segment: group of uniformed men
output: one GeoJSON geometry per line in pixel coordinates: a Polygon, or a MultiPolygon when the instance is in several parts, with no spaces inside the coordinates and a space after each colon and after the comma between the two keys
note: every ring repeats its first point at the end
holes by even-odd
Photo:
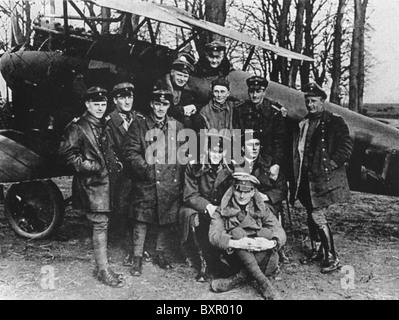
{"type": "Polygon", "coordinates": [[[67,126],[59,151],[64,160],[76,170],[73,180],[73,205],[84,210],[93,226],[93,245],[96,264],[94,275],[102,283],[116,287],[125,285],[123,275],[115,273],[108,265],[107,244],[108,226],[114,214],[123,219],[116,228],[122,238],[126,238],[127,257],[123,264],[130,267],[131,276],[141,276],[143,267],[143,259],[151,259],[153,263],[164,269],[173,268],[172,263],[166,252],[171,227],[179,225],[181,246],[189,261],[193,260],[193,247],[199,261],[198,281],[210,279],[212,291],[226,292],[248,279],[255,279],[265,299],[279,298],[269,279],[279,271],[278,262],[290,263],[284,252],[286,235],[281,224],[282,202],[287,199],[288,177],[292,205],[298,198],[307,210],[312,251],[305,256],[303,263],[320,262],[324,273],[333,271],[340,267],[331,230],[326,218],[330,204],[347,200],[350,195],[344,166],[351,156],[352,143],[347,126],[342,118],[324,110],[325,92],[317,84],[311,83],[303,88],[308,114],[301,122],[291,125],[286,117],[287,109],[275,105],[266,96],[267,80],[256,75],[246,80],[249,99],[243,102],[236,100],[230,90],[229,73],[232,69],[225,52],[226,48],[222,42],[214,41],[207,45],[205,54],[195,65],[183,55],[172,64],[170,74],[154,83],[148,115],[143,115],[133,110],[134,86],[129,83],[116,84],[109,95],[105,89],[94,87],[88,89],[85,96],[86,112],[67,126]],[[185,128],[193,129],[204,142],[205,148],[188,164],[167,160],[176,158],[176,154],[184,142],[176,141],[176,133],[185,128]],[[211,89],[212,98],[204,107],[199,104],[195,93],[188,88],[187,83],[191,74],[201,77],[213,78],[211,89]],[[147,232],[152,226],[157,229],[155,253],[149,257],[144,248],[147,232]],[[229,153],[233,140],[242,143],[238,157],[229,153]],[[108,97],[110,96],[116,108],[105,117],[108,97]],[[233,129],[240,129],[241,135],[225,135],[233,129]],[[150,152],[152,145],[157,143],[163,147],[150,152]],[[201,129],[216,129],[203,134],[201,129]]]}

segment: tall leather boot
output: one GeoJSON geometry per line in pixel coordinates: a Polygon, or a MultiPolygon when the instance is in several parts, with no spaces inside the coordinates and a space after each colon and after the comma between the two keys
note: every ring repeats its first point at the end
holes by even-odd
{"type": "Polygon", "coordinates": [[[250,276],[252,276],[260,287],[260,292],[266,300],[276,300],[281,298],[270,281],[265,275],[260,268],[256,259],[253,253],[248,252],[247,250],[242,250],[240,249],[235,251],[243,263],[250,276]]]}
{"type": "Polygon", "coordinates": [[[323,224],[319,230],[323,248],[324,248],[325,253],[325,257],[322,263],[322,268],[321,272],[324,273],[328,273],[333,271],[339,268],[340,264],[339,260],[335,251],[334,243],[332,234],[328,224],[323,224]]]}
{"type": "Polygon", "coordinates": [[[115,273],[109,268],[107,254],[107,230],[94,228],[93,233],[93,242],[94,254],[96,262],[96,267],[93,274],[98,280],[104,284],[115,287],[121,287],[124,285],[123,276],[115,273]]]}

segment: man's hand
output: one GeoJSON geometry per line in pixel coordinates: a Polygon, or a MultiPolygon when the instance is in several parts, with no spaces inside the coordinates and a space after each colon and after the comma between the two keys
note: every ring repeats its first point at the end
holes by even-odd
{"type": "Polygon", "coordinates": [[[188,105],[183,107],[184,111],[184,115],[186,116],[190,116],[195,113],[196,113],[197,109],[196,109],[195,105],[191,104],[192,105],[188,105]]]}
{"type": "Polygon", "coordinates": [[[265,194],[260,192],[259,193],[261,197],[263,202],[265,202],[269,201],[269,197],[265,194]]]}
{"type": "Polygon", "coordinates": [[[210,204],[209,203],[206,207],[206,209],[210,217],[212,218],[217,208],[217,206],[210,204]]]}
{"type": "Polygon", "coordinates": [[[277,180],[279,174],[280,166],[276,164],[270,167],[270,179],[271,179],[275,181],[277,180]]]}
{"type": "Polygon", "coordinates": [[[265,238],[260,237],[256,237],[253,239],[257,242],[253,245],[253,251],[263,251],[275,248],[276,246],[276,242],[273,240],[269,240],[265,238]]]}

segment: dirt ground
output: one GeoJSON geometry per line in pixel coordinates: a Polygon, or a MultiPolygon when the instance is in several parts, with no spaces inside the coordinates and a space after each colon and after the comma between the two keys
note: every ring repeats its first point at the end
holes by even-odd
{"type": "MultiPolygon", "coordinates": [[[[55,239],[37,240],[29,240],[18,237],[12,231],[4,217],[3,207],[0,207],[0,299],[5,300],[72,300],[251,300],[261,300],[262,298],[250,283],[226,293],[213,293],[208,282],[200,283],[195,280],[196,270],[186,265],[182,256],[179,252],[176,239],[171,237],[171,254],[174,258],[175,268],[167,272],[146,261],[143,266],[143,275],[137,278],[129,275],[129,269],[121,265],[125,254],[119,243],[110,235],[109,248],[110,263],[113,269],[125,274],[126,284],[124,288],[111,288],[101,284],[92,275],[94,263],[90,238],[91,234],[89,224],[81,213],[68,207],[60,233],[67,237],[67,241],[59,241],[55,239]],[[47,280],[54,274],[54,286],[47,280]]],[[[281,266],[281,271],[274,280],[274,285],[284,300],[399,300],[399,202],[397,198],[359,193],[352,193],[352,201],[347,204],[333,206],[330,219],[339,256],[343,266],[342,270],[327,275],[321,274],[319,265],[301,265],[299,260],[305,247],[309,245],[305,212],[299,204],[291,211],[292,229],[288,222],[286,230],[288,236],[287,251],[292,263],[281,266]]],[[[55,179],[66,198],[70,195],[70,179],[66,178],[55,179]]],[[[150,235],[150,244],[154,237],[150,235]]]]}

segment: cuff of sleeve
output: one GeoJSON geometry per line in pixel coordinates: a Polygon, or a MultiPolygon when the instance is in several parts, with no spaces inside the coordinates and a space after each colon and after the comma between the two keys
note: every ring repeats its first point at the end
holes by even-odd
{"type": "Polygon", "coordinates": [[[272,239],[271,237],[271,240],[275,240],[276,242],[276,247],[272,249],[274,250],[272,251],[278,251],[280,248],[280,241],[277,237],[273,237],[272,239]]]}

